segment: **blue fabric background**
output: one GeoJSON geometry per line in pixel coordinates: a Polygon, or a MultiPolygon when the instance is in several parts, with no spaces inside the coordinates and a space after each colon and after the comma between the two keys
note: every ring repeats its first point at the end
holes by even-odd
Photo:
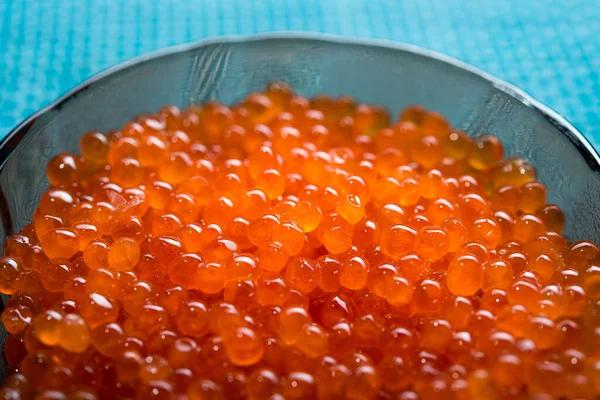
{"type": "Polygon", "coordinates": [[[0,138],[24,118],[96,72],[137,55],[163,47],[224,34],[242,34],[280,30],[307,30],[359,37],[373,37],[403,41],[439,51],[458,58],[519,86],[563,115],[584,133],[596,147],[600,148],[600,0],[231,0],[0,0],[0,138]]]}

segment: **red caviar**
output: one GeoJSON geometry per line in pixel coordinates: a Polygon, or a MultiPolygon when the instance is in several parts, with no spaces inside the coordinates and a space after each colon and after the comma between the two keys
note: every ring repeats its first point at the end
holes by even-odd
{"type": "Polygon", "coordinates": [[[0,265],[0,292],[11,296],[1,316],[9,336],[3,350],[11,374],[4,382],[0,394],[2,399],[341,399],[594,398],[600,396],[600,247],[588,241],[570,243],[561,235],[566,220],[559,206],[547,203],[546,187],[535,179],[535,169],[522,159],[505,159],[501,141],[490,134],[473,138],[452,128],[445,117],[416,105],[405,109],[395,123],[382,107],[357,103],[349,97],[305,99],[278,82],[230,107],[213,102],[181,110],[171,105],[152,115],[141,116],[110,135],[88,132],[80,140],[81,156],[61,153],[46,166],[49,186],[30,225],[7,239],[0,265]]]}

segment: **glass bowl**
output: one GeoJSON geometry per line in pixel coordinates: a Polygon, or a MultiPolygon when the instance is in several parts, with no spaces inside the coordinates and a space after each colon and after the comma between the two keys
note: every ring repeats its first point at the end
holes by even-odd
{"type": "MultiPolygon", "coordinates": [[[[167,49],[124,63],[92,77],[16,127],[0,143],[0,241],[20,230],[29,222],[41,196],[48,186],[44,168],[49,159],[61,151],[78,152],[78,139],[85,131],[113,131],[138,114],[153,112],[165,104],[173,104],[182,107],[212,99],[227,103],[237,102],[250,92],[260,90],[271,80],[287,81],[300,95],[311,96],[320,93],[352,96],[360,101],[384,105],[395,115],[406,106],[417,103],[441,113],[448,118],[454,127],[473,135],[492,133],[501,139],[509,155],[518,155],[530,161],[537,168],[539,179],[548,187],[548,201],[560,205],[566,214],[565,234],[571,240],[587,239],[600,243],[600,157],[580,132],[556,113],[513,86],[452,58],[411,46],[386,41],[345,39],[318,34],[273,34],[213,39],[167,49]]],[[[2,327],[0,344],[7,336],[2,327]]]]}

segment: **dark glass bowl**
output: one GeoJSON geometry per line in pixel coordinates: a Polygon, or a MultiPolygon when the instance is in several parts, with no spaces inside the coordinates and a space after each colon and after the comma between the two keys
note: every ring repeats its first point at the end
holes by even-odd
{"type": "MultiPolygon", "coordinates": [[[[513,86],[454,59],[412,46],[383,41],[343,39],[324,35],[291,33],[214,39],[168,49],[127,62],[94,76],[19,125],[0,142],[0,238],[3,242],[7,236],[20,230],[29,222],[41,196],[48,186],[44,168],[48,160],[60,151],[78,152],[78,139],[85,131],[113,131],[138,114],[153,112],[165,104],[174,104],[181,107],[214,99],[227,103],[237,102],[250,92],[260,90],[271,80],[284,80],[305,97],[325,93],[332,95],[350,95],[363,102],[382,104],[395,114],[408,105],[417,103],[444,114],[455,127],[471,134],[493,133],[501,139],[510,155],[519,155],[530,161],[537,169],[539,178],[548,188],[548,200],[561,206],[567,217],[565,233],[570,240],[586,239],[600,242],[600,157],[583,136],[562,117],[513,86]]],[[[4,342],[6,335],[2,328],[0,343],[4,342]]]]}

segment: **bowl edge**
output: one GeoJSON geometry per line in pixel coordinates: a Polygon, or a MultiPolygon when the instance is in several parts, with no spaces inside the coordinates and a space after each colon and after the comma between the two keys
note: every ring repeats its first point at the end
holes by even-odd
{"type": "Polygon", "coordinates": [[[241,35],[230,35],[218,36],[172,46],[156,50],[133,58],[109,67],[94,74],[69,90],[46,106],[38,110],[11,129],[0,141],[0,170],[4,165],[6,160],[23,136],[40,116],[52,110],[59,110],[66,101],[88,89],[92,85],[111,75],[130,68],[147,61],[220,43],[245,43],[284,39],[291,40],[317,41],[338,44],[348,44],[364,46],[373,46],[398,51],[403,51],[444,63],[467,72],[487,82],[493,87],[512,97],[538,113],[551,124],[559,130],[573,143],[590,167],[596,171],[600,172],[600,155],[583,134],[562,116],[550,107],[537,100],[520,88],[510,83],[458,59],[439,52],[427,49],[414,45],[385,39],[348,37],[324,33],[297,31],[288,31],[278,32],[272,32],[241,35]]]}

